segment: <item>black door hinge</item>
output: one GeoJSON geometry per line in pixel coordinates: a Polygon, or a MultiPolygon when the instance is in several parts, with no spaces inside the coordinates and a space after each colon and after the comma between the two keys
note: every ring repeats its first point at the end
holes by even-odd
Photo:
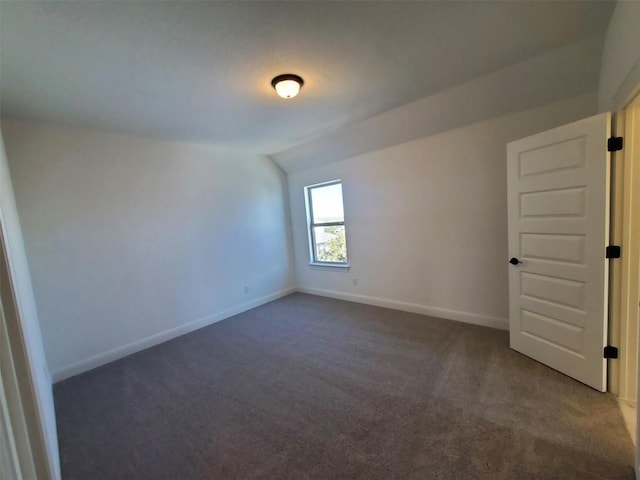
{"type": "Polygon", "coordinates": [[[616,258],[620,258],[621,256],[621,247],[616,245],[611,245],[606,247],[606,258],[609,259],[616,258]]]}
{"type": "Polygon", "coordinates": [[[623,149],[623,137],[610,137],[607,142],[607,149],[610,153],[611,152],[619,151],[623,149]]]}
{"type": "Polygon", "coordinates": [[[613,346],[605,346],[603,356],[604,354],[604,358],[609,359],[617,359],[618,357],[618,348],[613,346]]]}

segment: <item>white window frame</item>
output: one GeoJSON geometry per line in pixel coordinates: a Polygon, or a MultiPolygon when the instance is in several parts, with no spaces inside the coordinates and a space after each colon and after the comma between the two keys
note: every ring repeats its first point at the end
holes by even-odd
{"type": "Polygon", "coordinates": [[[344,197],[343,200],[343,221],[339,222],[334,222],[314,223],[313,216],[313,209],[311,193],[314,189],[326,187],[338,184],[342,185],[342,179],[337,179],[331,181],[310,185],[304,187],[305,199],[307,218],[309,250],[310,259],[309,266],[349,269],[348,258],[348,247],[347,250],[347,262],[332,262],[320,261],[316,259],[315,236],[314,227],[331,226],[343,226],[345,229],[345,243],[346,241],[346,227],[344,219],[344,197]]]}

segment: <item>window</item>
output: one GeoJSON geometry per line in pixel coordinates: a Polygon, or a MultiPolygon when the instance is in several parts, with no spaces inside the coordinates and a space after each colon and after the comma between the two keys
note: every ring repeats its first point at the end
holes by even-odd
{"type": "Polygon", "coordinates": [[[342,184],[340,180],[305,187],[311,263],[333,266],[347,266],[347,253],[342,191],[342,184]]]}

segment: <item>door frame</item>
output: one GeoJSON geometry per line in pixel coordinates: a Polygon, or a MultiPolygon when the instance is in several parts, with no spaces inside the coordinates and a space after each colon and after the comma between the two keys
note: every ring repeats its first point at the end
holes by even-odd
{"type": "Polygon", "coordinates": [[[0,300],[0,476],[9,480],[23,478],[18,449],[30,453],[30,446],[20,443],[20,430],[21,424],[22,417],[21,412],[21,405],[15,405],[14,399],[17,387],[13,373],[14,370],[8,340],[5,317],[0,300]]]}
{"type": "Polygon", "coordinates": [[[9,478],[13,478],[13,474],[18,475],[14,478],[36,478],[37,471],[33,451],[34,436],[33,427],[29,429],[27,412],[25,410],[25,388],[21,384],[20,366],[15,362],[20,362],[22,356],[16,347],[15,322],[18,313],[16,308],[14,291],[10,280],[9,261],[4,238],[3,225],[0,218],[0,395],[0,402],[2,406],[2,430],[0,434],[9,441],[8,458],[9,478]]]}
{"type": "Polygon", "coordinates": [[[616,220],[622,224],[619,229],[622,254],[619,264],[619,276],[613,280],[617,282],[613,291],[616,295],[617,303],[611,307],[615,315],[611,317],[612,326],[617,329],[619,335],[620,355],[619,362],[610,362],[613,371],[617,368],[617,384],[613,385],[617,390],[613,391],[621,400],[633,405],[636,416],[635,428],[636,436],[635,461],[635,477],[640,480],[640,417],[637,413],[638,386],[640,382],[640,356],[638,347],[640,343],[640,84],[637,85],[625,106],[617,115],[616,134],[624,137],[624,145],[615,160],[623,164],[622,183],[618,184],[617,190],[620,197],[620,203],[616,205],[616,220]],[[635,123],[630,121],[635,116],[635,123]]]}
{"type": "Polygon", "coordinates": [[[635,406],[637,402],[638,372],[638,307],[640,300],[640,181],[640,147],[637,143],[640,136],[635,132],[636,143],[634,143],[634,134],[631,130],[634,126],[630,121],[632,109],[636,109],[636,115],[640,116],[640,95],[637,95],[626,107],[615,115],[614,134],[624,138],[623,150],[614,153],[613,166],[615,173],[612,177],[614,184],[612,191],[612,216],[611,243],[622,247],[622,257],[611,262],[610,345],[619,346],[619,360],[609,362],[610,383],[609,391],[617,395],[619,399],[635,406]]]}
{"type": "Polygon", "coordinates": [[[0,438],[6,436],[11,444],[8,451],[3,453],[8,455],[10,471],[18,472],[18,478],[51,479],[59,478],[58,472],[51,460],[52,453],[48,448],[43,424],[31,369],[28,347],[24,340],[24,332],[21,325],[17,293],[13,282],[11,260],[9,253],[4,218],[0,208],[0,371],[2,415],[0,438]]]}

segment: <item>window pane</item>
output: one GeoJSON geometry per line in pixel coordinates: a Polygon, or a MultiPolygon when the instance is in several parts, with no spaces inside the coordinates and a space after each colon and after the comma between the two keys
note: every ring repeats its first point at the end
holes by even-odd
{"type": "Polygon", "coordinates": [[[342,190],[341,183],[327,186],[311,188],[310,192],[313,216],[313,223],[344,222],[342,190]]]}
{"type": "Polygon", "coordinates": [[[316,261],[321,262],[326,262],[347,263],[347,256],[345,230],[345,226],[326,226],[324,227],[314,227],[315,249],[315,253],[316,261]]]}

